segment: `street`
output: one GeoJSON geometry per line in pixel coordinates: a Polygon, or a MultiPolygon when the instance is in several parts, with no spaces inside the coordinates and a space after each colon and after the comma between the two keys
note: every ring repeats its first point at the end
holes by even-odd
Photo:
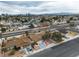
{"type": "MultiPolygon", "coordinates": [[[[41,28],[37,28],[29,29],[25,29],[12,32],[5,33],[1,34],[5,37],[14,36],[19,35],[25,33],[25,31],[29,31],[29,32],[38,30],[43,31],[47,30],[46,29],[42,27],[41,28]]],[[[68,24],[64,24],[66,25],[62,25],[58,26],[60,25],[55,25],[50,27],[47,27],[49,31],[49,28],[52,29],[61,29],[65,27],[65,28],[68,27],[68,24]]]]}
{"type": "Polygon", "coordinates": [[[77,38],[73,40],[62,44],[51,48],[45,50],[30,56],[28,57],[78,57],[79,55],[79,38],[77,38]]]}

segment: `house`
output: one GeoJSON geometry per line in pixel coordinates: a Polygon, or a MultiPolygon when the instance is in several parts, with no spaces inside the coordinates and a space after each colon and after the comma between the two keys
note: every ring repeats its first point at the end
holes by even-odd
{"type": "Polygon", "coordinates": [[[79,25],[78,25],[74,28],[77,29],[79,30],[79,25]]]}
{"type": "Polygon", "coordinates": [[[21,30],[22,29],[30,28],[29,27],[30,25],[24,25],[17,28],[21,30]]]}
{"type": "Polygon", "coordinates": [[[31,43],[31,42],[28,37],[27,37],[24,35],[22,35],[22,36],[18,38],[14,37],[16,38],[12,38],[8,40],[7,39],[4,43],[4,46],[1,48],[7,48],[5,49],[10,50],[14,48],[15,45],[18,49],[19,46],[20,48],[24,46],[26,46],[31,43]]]}

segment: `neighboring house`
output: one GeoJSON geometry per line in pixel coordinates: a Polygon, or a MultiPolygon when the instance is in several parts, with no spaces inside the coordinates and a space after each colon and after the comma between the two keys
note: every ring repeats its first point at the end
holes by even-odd
{"type": "Polygon", "coordinates": [[[78,25],[74,28],[77,29],[79,30],[79,25],[78,25]]]}
{"type": "Polygon", "coordinates": [[[17,28],[21,30],[22,29],[30,28],[29,27],[30,25],[24,25],[17,28]]]}
{"type": "Polygon", "coordinates": [[[18,38],[14,37],[16,38],[12,38],[8,40],[7,39],[5,43],[4,41],[4,46],[1,48],[6,48],[8,51],[12,49],[12,47],[13,49],[15,45],[18,49],[19,46],[20,48],[28,45],[28,43],[29,45],[31,41],[30,41],[28,37],[22,36],[21,36],[18,38]]]}

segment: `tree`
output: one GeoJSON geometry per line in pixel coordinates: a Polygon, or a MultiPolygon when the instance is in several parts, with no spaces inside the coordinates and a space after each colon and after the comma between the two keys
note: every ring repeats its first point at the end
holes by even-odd
{"type": "Polygon", "coordinates": [[[74,26],[74,22],[70,22],[69,26],[70,24],[70,27],[72,27],[74,26]]]}
{"type": "Polygon", "coordinates": [[[52,18],[55,20],[59,19],[59,17],[57,16],[52,18]]]}
{"type": "Polygon", "coordinates": [[[70,20],[65,21],[68,23],[70,23],[70,20]]]}
{"type": "Polygon", "coordinates": [[[6,28],[1,28],[1,31],[2,33],[6,32],[6,28]]]}
{"type": "Polygon", "coordinates": [[[42,17],[40,22],[45,22],[46,21],[45,17],[42,17]]]}
{"type": "Polygon", "coordinates": [[[69,17],[71,18],[68,20],[72,21],[73,19],[73,17],[69,17]]]}
{"type": "Polygon", "coordinates": [[[26,36],[32,41],[33,41],[31,37],[29,36],[29,32],[27,31],[25,31],[26,36]]]}
{"type": "Polygon", "coordinates": [[[3,26],[3,24],[0,24],[1,29],[3,26]]]}
{"type": "Polygon", "coordinates": [[[62,36],[60,32],[54,32],[52,35],[52,40],[56,41],[57,42],[61,42],[62,40],[62,36]]]}
{"type": "Polygon", "coordinates": [[[42,37],[42,38],[44,41],[50,39],[51,37],[51,33],[47,32],[45,32],[45,33],[42,37]]]}
{"type": "Polygon", "coordinates": [[[34,49],[34,45],[38,45],[39,44],[35,41],[34,40],[31,44],[31,45],[34,49]]]}
{"type": "Polygon", "coordinates": [[[61,19],[58,19],[58,22],[61,22],[61,19]]]}
{"type": "Polygon", "coordinates": [[[13,46],[15,47],[13,49],[17,51],[20,50],[20,47],[13,46]]]}

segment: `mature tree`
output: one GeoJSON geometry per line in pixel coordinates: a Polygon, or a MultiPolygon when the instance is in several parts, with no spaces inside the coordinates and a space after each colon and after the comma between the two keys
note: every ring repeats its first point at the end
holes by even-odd
{"type": "Polygon", "coordinates": [[[6,32],[6,28],[1,28],[1,32],[6,32]]]}
{"type": "Polygon", "coordinates": [[[45,22],[46,21],[45,17],[42,17],[40,22],[45,22]]]}
{"type": "Polygon", "coordinates": [[[55,20],[58,20],[59,18],[60,17],[56,16],[52,18],[55,20]]]}
{"type": "Polygon", "coordinates": [[[62,36],[60,32],[54,32],[52,35],[52,40],[56,41],[57,42],[61,42],[62,40],[62,36]]]}
{"type": "Polygon", "coordinates": [[[71,18],[68,20],[72,21],[73,19],[73,17],[69,17],[71,18]]]}
{"type": "Polygon", "coordinates": [[[42,36],[43,41],[44,40],[47,40],[51,38],[51,33],[47,32],[42,36]]]}
{"type": "Polygon", "coordinates": [[[67,20],[66,23],[70,23],[70,20],[67,20]]]}

